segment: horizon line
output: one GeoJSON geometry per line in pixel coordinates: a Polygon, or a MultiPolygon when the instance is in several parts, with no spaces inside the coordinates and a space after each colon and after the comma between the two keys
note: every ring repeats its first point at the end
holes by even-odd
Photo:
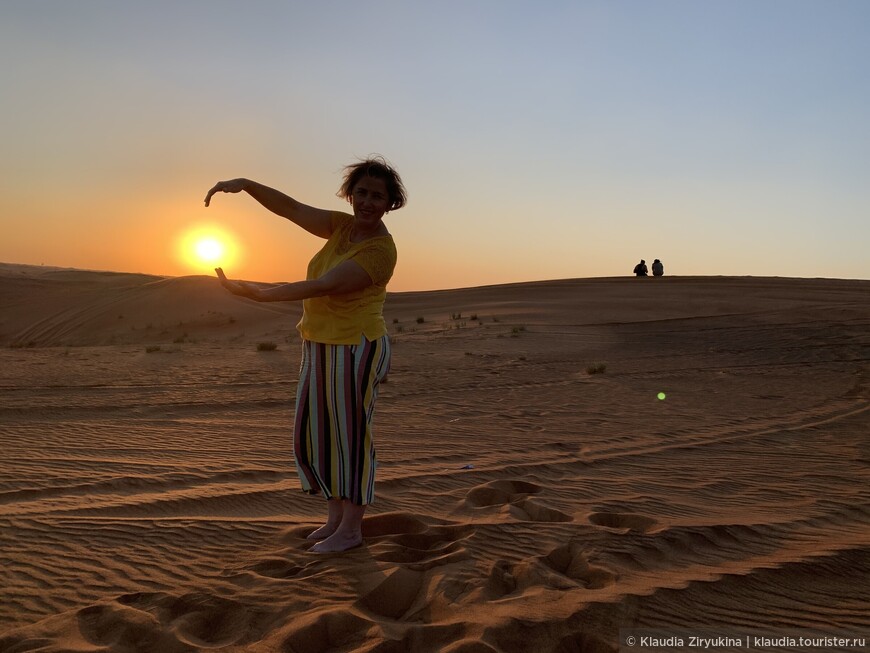
{"type": "MultiPolygon", "coordinates": [[[[490,283],[478,285],[427,289],[387,291],[387,294],[431,293],[483,289],[511,286],[525,286],[537,284],[550,284],[563,282],[598,281],[637,279],[633,274],[613,276],[570,277],[521,281],[510,281],[499,283],[490,283]]],[[[0,266],[42,269],[53,271],[59,271],[154,277],[162,279],[203,278],[213,278],[209,274],[173,275],[73,267],[44,264],[14,263],[0,261],[0,266]]],[[[683,275],[669,274],[660,279],[678,279],[682,280],[699,279],[755,279],[821,281],[870,282],[870,279],[835,277],[803,277],[747,274],[743,275],[732,274],[728,275],[683,275]]],[[[288,283],[285,281],[268,282],[253,280],[246,280],[254,283],[271,284],[288,283]]]]}

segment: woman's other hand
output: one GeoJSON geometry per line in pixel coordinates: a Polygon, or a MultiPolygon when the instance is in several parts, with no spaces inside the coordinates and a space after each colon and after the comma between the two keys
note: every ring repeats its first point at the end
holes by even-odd
{"type": "Polygon", "coordinates": [[[205,205],[207,208],[210,204],[210,200],[213,195],[218,192],[231,193],[237,193],[243,190],[247,181],[248,180],[242,178],[225,181],[220,181],[213,187],[209,190],[205,198],[205,205]]]}
{"type": "Polygon", "coordinates": [[[225,275],[222,268],[216,268],[215,271],[222,286],[233,294],[255,300],[259,300],[260,296],[260,288],[252,284],[246,282],[229,280],[225,275]]]}

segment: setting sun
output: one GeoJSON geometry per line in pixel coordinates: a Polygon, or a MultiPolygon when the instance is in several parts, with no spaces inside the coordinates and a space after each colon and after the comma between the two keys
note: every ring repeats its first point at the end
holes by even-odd
{"type": "Polygon", "coordinates": [[[217,262],[221,257],[224,252],[224,248],[221,242],[211,237],[207,237],[198,241],[195,246],[196,255],[204,262],[211,263],[217,262]]]}
{"type": "Polygon", "coordinates": [[[201,271],[211,271],[214,267],[231,265],[238,259],[238,248],[232,235],[220,228],[208,225],[195,227],[181,236],[179,240],[178,249],[179,258],[190,268],[201,271]]]}

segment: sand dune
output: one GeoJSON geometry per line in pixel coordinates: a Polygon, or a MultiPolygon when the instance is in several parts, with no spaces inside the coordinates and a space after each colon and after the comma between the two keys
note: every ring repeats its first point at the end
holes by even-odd
{"type": "Polygon", "coordinates": [[[620,628],[715,629],[756,633],[783,630],[870,634],[870,282],[755,278],[694,278],[569,280],[436,292],[390,294],[386,314],[395,343],[393,371],[382,390],[375,427],[379,461],[377,497],[365,521],[365,546],[343,555],[312,556],[305,535],[318,524],[323,506],[299,492],[292,461],[290,430],[299,357],[297,305],[256,304],[227,295],[206,277],[168,278],[1,265],[0,278],[0,651],[185,652],[203,650],[310,653],[618,651],[620,628]],[[277,351],[257,351],[258,342],[276,342],[277,351]]]}

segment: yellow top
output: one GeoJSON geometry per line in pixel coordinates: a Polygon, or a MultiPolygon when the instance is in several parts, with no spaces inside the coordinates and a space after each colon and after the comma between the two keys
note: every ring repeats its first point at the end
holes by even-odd
{"type": "Polygon", "coordinates": [[[303,301],[303,316],[297,327],[302,337],[306,340],[322,343],[341,345],[358,345],[362,336],[371,341],[387,334],[387,328],[383,316],[383,307],[386,296],[386,286],[393,274],[397,259],[397,253],[392,236],[380,236],[357,243],[351,242],[350,237],[353,225],[353,216],[335,211],[332,216],[332,233],[323,248],[313,257],[308,266],[306,279],[310,280],[318,278],[344,261],[352,259],[364,269],[373,280],[373,284],[360,291],[339,295],[310,298],[303,301]]]}

